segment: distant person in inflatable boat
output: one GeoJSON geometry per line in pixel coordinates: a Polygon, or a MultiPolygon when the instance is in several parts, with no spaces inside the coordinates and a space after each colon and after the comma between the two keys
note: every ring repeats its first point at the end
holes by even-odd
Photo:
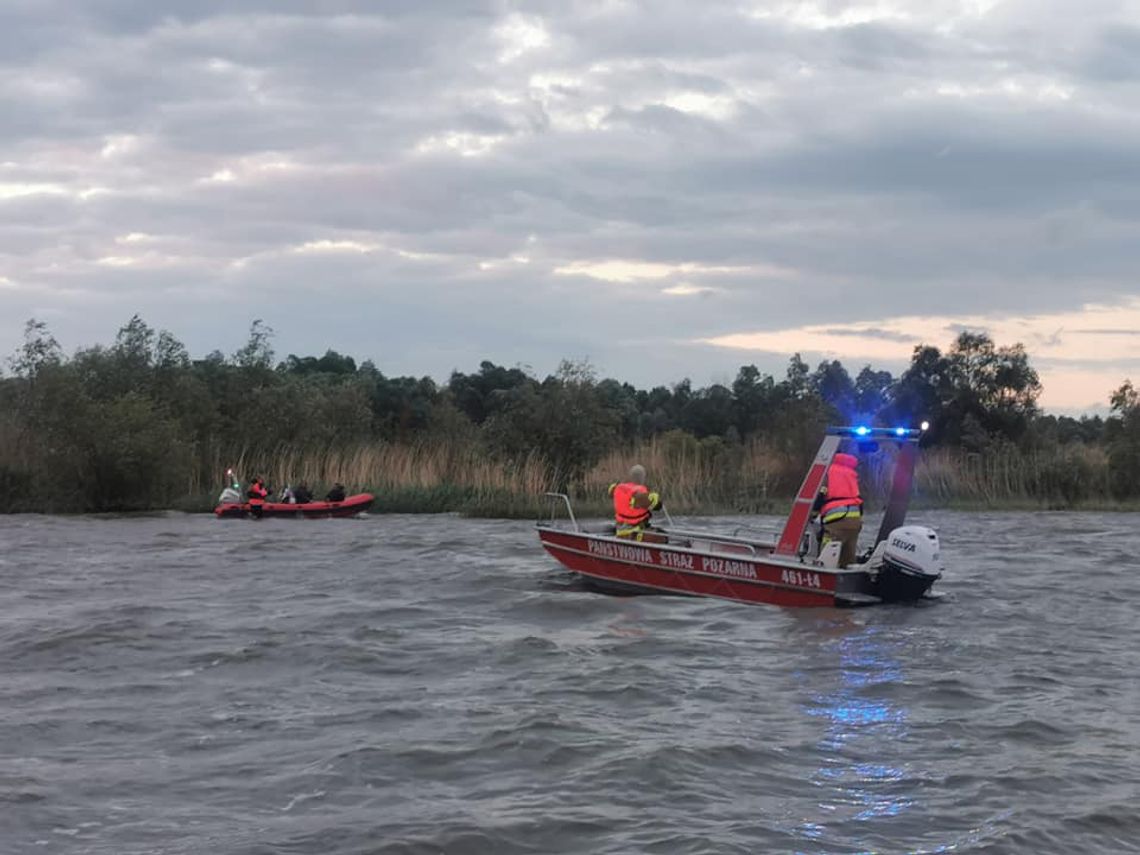
{"type": "Polygon", "coordinates": [[[854,561],[857,553],[858,538],[862,527],[862,512],[863,506],[856,469],[858,461],[855,456],[845,453],[836,453],[828,470],[825,484],[821,489],[814,503],[813,512],[821,515],[824,534],[820,545],[836,540],[842,543],[838,567],[844,568],[854,561]]]}
{"type": "Polygon", "coordinates": [[[613,499],[617,536],[641,540],[644,531],[650,527],[652,511],[661,509],[661,500],[658,493],[650,490],[645,484],[646,478],[646,469],[638,463],[630,468],[628,481],[611,484],[608,489],[608,493],[613,499]]]}

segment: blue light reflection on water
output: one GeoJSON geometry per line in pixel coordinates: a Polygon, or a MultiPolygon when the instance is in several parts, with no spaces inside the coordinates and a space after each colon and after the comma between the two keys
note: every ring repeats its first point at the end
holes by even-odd
{"type": "MultiPolygon", "coordinates": [[[[823,722],[825,727],[817,746],[821,762],[810,779],[822,792],[818,807],[823,821],[803,822],[798,830],[805,838],[821,842],[829,836],[828,827],[852,821],[890,820],[915,807],[915,799],[908,793],[899,791],[914,775],[898,759],[902,753],[907,732],[908,710],[892,698],[892,689],[904,679],[901,665],[892,651],[892,638],[879,627],[865,627],[831,640],[825,647],[825,653],[834,657],[837,668],[833,690],[813,694],[802,704],[806,714],[823,722]]],[[[850,834],[836,835],[850,839],[850,834]]]]}

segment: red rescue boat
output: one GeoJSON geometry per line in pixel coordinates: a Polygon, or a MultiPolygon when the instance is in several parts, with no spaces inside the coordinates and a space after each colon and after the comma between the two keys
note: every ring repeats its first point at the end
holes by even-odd
{"type": "Polygon", "coordinates": [[[341,502],[316,501],[303,504],[266,502],[258,506],[252,505],[248,502],[222,502],[215,507],[214,512],[218,518],[316,518],[349,517],[368,510],[374,502],[374,494],[362,493],[348,496],[341,502]]]}
{"type": "Polygon", "coordinates": [[[562,564],[579,575],[590,587],[609,593],[658,593],[714,597],[750,603],[764,603],[787,606],[857,606],[888,602],[913,601],[926,597],[943,570],[937,533],[925,527],[904,525],[921,431],[901,428],[830,427],[796,497],[781,534],[774,542],[702,530],[683,530],[671,526],[645,531],[641,541],[616,537],[613,524],[587,528],[577,523],[569,498],[563,494],[546,494],[565,503],[570,523],[539,522],[538,533],[543,547],[562,564]],[[832,460],[844,439],[864,445],[885,441],[899,444],[890,496],[874,546],[854,564],[839,569],[839,542],[832,542],[820,550],[809,526],[812,506],[832,460]]]}

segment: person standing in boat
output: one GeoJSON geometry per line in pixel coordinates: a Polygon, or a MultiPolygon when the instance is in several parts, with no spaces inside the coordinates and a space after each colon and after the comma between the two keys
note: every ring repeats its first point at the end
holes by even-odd
{"type": "Polygon", "coordinates": [[[630,468],[628,481],[611,484],[607,492],[613,497],[616,528],[616,536],[642,540],[644,531],[650,527],[652,511],[660,509],[661,501],[658,493],[650,490],[645,484],[646,478],[646,470],[642,465],[637,464],[630,468]]]}
{"type": "Polygon", "coordinates": [[[247,496],[250,513],[256,517],[260,517],[262,512],[264,503],[269,494],[260,477],[255,477],[251,482],[247,491],[247,496]]]}
{"type": "Polygon", "coordinates": [[[858,458],[848,453],[836,453],[827,472],[826,481],[815,501],[813,511],[820,515],[823,527],[822,546],[833,540],[842,543],[838,567],[844,568],[854,561],[857,553],[858,538],[862,527],[863,501],[861,497],[857,473],[858,458]]]}

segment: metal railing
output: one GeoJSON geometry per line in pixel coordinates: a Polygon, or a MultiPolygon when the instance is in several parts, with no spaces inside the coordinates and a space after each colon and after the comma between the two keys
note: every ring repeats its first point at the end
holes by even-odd
{"type": "MultiPolygon", "coordinates": [[[[575,516],[569,496],[567,494],[555,492],[546,492],[542,495],[551,500],[560,499],[564,502],[570,520],[575,532],[582,531],[575,516]]],[[[554,512],[557,505],[552,503],[550,521],[552,525],[555,519],[554,512]]]]}
{"type": "Polygon", "coordinates": [[[696,530],[676,529],[671,527],[662,530],[666,535],[736,546],[747,548],[754,555],[759,555],[760,550],[772,551],[776,543],[764,543],[728,535],[724,535],[706,530],[696,530]]]}

